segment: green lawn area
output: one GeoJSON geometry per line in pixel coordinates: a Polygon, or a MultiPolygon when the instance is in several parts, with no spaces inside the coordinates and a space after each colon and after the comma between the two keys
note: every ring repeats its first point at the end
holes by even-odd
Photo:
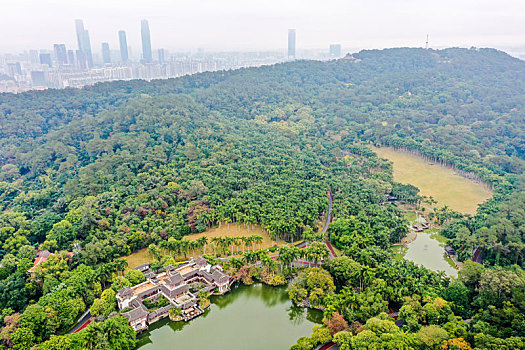
{"type": "Polygon", "coordinates": [[[394,180],[406,184],[411,184],[418,187],[422,195],[431,196],[438,202],[438,206],[448,205],[452,209],[464,213],[475,214],[478,205],[492,196],[492,193],[482,184],[467,179],[456,174],[452,169],[435,164],[431,165],[421,158],[411,154],[386,147],[372,149],[381,157],[388,159],[393,162],[394,180]]]}
{"type": "Polygon", "coordinates": [[[145,248],[135,252],[128,256],[124,257],[127,261],[128,262],[128,266],[125,271],[126,272],[140,265],[153,262],[153,260],[150,254],[148,253],[147,248],[145,248]]]}

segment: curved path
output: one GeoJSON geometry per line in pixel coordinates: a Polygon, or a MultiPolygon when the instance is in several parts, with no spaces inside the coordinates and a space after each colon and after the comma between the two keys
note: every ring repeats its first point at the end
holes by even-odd
{"type": "MultiPolygon", "coordinates": [[[[326,215],[326,219],[325,224],[321,231],[322,234],[325,235],[329,226],[332,220],[331,214],[333,206],[333,195],[331,191],[327,191],[328,201],[328,209],[326,215]]],[[[337,255],[335,251],[329,241],[329,237],[325,237],[325,243],[331,254],[333,259],[334,258],[338,256],[337,255]]]]}
{"type": "Polygon", "coordinates": [[[331,190],[327,191],[328,201],[329,206],[326,214],[326,219],[325,224],[321,231],[322,235],[326,233],[328,228],[331,221],[331,215],[333,204],[333,195],[331,191],[329,191],[331,190]]]}
{"type": "Polygon", "coordinates": [[[75,333],[83,329],[88,326],[90,322],[91,324],[92,316],[89,309],[80,317],[80,318],[77,322],[77,324],[66,334],[70,334],[75,333]]]}

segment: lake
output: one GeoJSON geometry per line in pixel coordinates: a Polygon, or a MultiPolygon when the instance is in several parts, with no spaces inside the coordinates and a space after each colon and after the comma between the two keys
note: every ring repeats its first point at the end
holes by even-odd
{"type": "Polygon", "coordinates": [[[212,297],[212,304],[203,315],[188,322],[174,322],[167,319],[158,322],[150,327],[149,331],[138,336],[139,340],[138,348],[142,350],[157,349],[213,349],[248,350],[270,349],[274,350],[287,349],[296,342],[298,338],[310,335],[314,325],[321,323],[322,319],[322,312],[313,310],[295,307],[288,298],[285,287],[272,287],[261,284],[256,284],[251,286],[235,285],[227,295],[212,297]]]}
{"type": "Polygon", "coordinates": [[[444,244],[434,237],[438,235],[437,230],[427,230],[427,232],[421,232],[417,233],[417,237],[413,242],[409,243],[405,249],[405,253],[404,258],[434,271],[444,271],[449,276],[457,277],[457,271],[445,258],[444,244]]]}

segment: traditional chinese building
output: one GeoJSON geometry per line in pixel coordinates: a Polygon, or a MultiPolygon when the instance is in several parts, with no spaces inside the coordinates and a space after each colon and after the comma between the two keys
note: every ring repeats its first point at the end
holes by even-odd
{"type": "Polygon", "coordinates": [[[180,308],[182,319],[188,320],[203,313],[198,304],[198,297],[190,291],[190,285],[197,282],[202,286],[201,290],[214,294],[223,294],[229,290],[230,276],[226,275],[219,265],[211,266],[206,259],[200,257],[176,268],[170,265],[166,266],[160,273],[154,273],[150,268],[150,264],[141,265],[134,269],[142,272],[146,278],[146,281],[132,287],[125,287],[118,291],[116,296],[119,309],[133,308],[129,311],[123,312],[122,316],[127,317],[134,330],[138,332],[147,329],[149,325],[169,315],[169,310],[174,307],[180,308]],[[162,296],[169,301],[168,305],[150,312],[144,304],[146,299],[153,303],[162,296]]]}

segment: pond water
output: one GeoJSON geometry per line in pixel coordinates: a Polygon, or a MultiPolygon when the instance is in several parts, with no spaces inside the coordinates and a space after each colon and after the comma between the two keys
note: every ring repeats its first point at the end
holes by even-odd
{"type": "Polygon", "coordinates": [[[296,342],[298,338],[310,335],[313,326],[320,323],[322,319],[322,313],[318,311],[295,307],[289,299],[285,287],[271,287],[261,284],[250,286],[234,286],[231,292],[225,295],[212,297],[212,304],[204,314],[188,322],[173,322],[168,319],[158,322],[150,327],[149,331],[139,335],[139,342],[138,346],[141,350],[158,349],[215,349],[248,350],[271,349],[276,350],[287,349],[296,342]]]}
{"type": "Polygon", "coordinates": [[[415,240],[406,246],[404,258],[434,271],[444,271],[449,276],[457,277],[457,270],[451,265],[451,261],[447,261],[445,258],[444,243],[440,242],[436,237],[439,234],[434,230],[427,230],[424,232],[418,232],[415,240]]]}

